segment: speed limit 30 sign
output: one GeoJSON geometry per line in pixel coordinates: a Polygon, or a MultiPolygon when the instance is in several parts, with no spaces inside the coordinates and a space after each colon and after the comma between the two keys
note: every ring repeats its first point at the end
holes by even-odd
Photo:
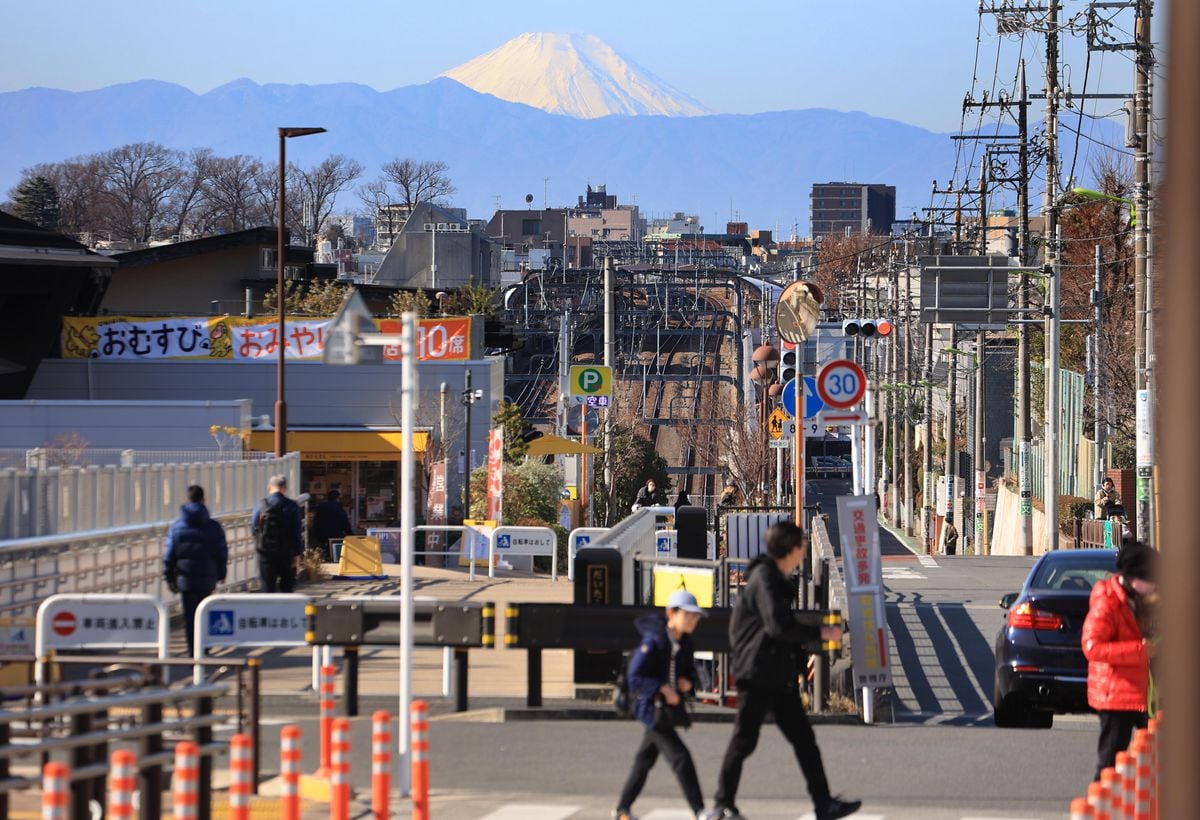
{"type": "Polygon", "coordinates": [[[861,401],[866,391],[866,378],[861,366],[850,360],[842,359],[829,362],[820,371],[817,377],[817,393],[827,406],[837,409],[844,409],[852,407],[861,401]]]}

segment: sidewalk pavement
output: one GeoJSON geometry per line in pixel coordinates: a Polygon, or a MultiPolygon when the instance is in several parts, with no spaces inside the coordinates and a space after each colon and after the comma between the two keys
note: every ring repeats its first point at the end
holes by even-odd
{"type": "MultiPolygon", "coordinates": [[[[548,576],[497,570],[495,579],[477,569],[475,581],[469,580],[467,569],[414,566],[414,596],[442,601],[490,602],[496,605],[496,647],[468,649],[469,678],[468,695],[470,701],[500,698],[523,704],[526,692],[526,651],[504,647],[505,607],[513,603],[571,603],[574,587],[563,575],[553,582],[548,576]]],[[[302,647],[291,649],[261,649],[248,654],[262,658],[261,687],[265,715],[276,715],[292,706],[306,712],[316,704],[312,686],[312,648],[302,647]]],[[[399,647],[373,646],[360,650],[359,695],[363,705],[387,697],[393,711],[398,693],[399,647]]],[[[296,589],[315,598],[372,595],[400,595],[400,565],[383,565],[389,579],[377,581],[333,581],[337,565],[325,564],[326,579],[296,589]]],[[[413,696],[435,700],[443,697],[443,651],[439,648],[416,648],[413,659],[413,696]]],[[[549,650],[543,653],[543,697],[548,699],[573,698],[572,659],[570,650],[549,650]]],[[[340,653],[334,652],[336,664],[340,653]]]]}

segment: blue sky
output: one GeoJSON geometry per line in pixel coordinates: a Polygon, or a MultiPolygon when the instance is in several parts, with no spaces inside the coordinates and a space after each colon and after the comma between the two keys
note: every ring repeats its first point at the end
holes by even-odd
{"type": "Polygon", "coordinates": [[[962,97],[971,80],[977,28],[977,0],[746,0],[740,3],[619,1],[585,4],[557,0],[426,2],[403,0],[167,0],[51,0],[22,6],[19,24],[0,28],[0,92],[35,86],[82,90],[146,78],[171,81],[201,93],[241,76],[260,82],[302,83],[357,82],[382,90],[423,82],[525,31],[563,31],[595,34],[632,60],[720,112],[739,113],[810,107],[860,110],[943,131],[957,130],[962,97]]]}

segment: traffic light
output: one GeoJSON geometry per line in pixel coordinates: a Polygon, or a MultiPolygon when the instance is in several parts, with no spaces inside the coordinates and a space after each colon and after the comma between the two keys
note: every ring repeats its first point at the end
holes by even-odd
{"type": "Polygon", "coordinates": [[[848,336],[861,336],[866,339],[876,336],[888,336],[892,332],[893,326],[889,319],[865,319],[857,318],[843,321],[843,333],[848,336]]]}
{"type": "Polygon", "coordinates": [[[785,384],[797,376],[797,351],[795,348],[789,349],[785,348],[781,353],[780,366],[780,381],[785,384]]]}

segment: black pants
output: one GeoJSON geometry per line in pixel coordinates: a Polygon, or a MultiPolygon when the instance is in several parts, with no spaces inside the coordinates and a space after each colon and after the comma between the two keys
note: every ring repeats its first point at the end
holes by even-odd
{"type": "Polygon", "coordinates": [[[817,809],[822,809],[830,800],[830,792],[815,736],[801,703],[798,689],[779,691],[766,691],[738,688],[739,702],[734,731],[722,762],[715,801],[717,807],[733,808],[744,763],[756,747],[763,722],[768,712],[773,713],[779,729],[792,746],[799,765],[806,779],[809,792],[817,809]]]}
{"type": "Polygon", "coordinates": [[[289,593],[294,590],[296,577],[295,558],[291,557],[270,557],[258,554],[258,563],[262,587],[262,591],[270,593],[277,592],[289,593]]]}
{"type": "Polygon", "coordinates": [[[1100,724],[1100,732],[1098,744],[1098,763],[1094,780],[1099,781],[1103,769],[1114,766],[1117,753],[1128,749],[1134,729],[1147,727],[1147,713],[1138,711],[1124,711],[1103,710],[1099,712],[1100,724]]]}
{"type": "Polygon", "coordinates": [[[649,772],[657,760],[660,753],[667,761],[679,782],[691,810],[698,814],[703,808],[703,799],[697,775],[691,755],[674,728],[646,728],[634,762],[619,799],[618,810],[628,811],[643,788],[649,772]]]}
{"type": "Polygon", "coordinates": [[[210,590],[202,590],[186,589],[180,591],[181,601],[183,611],[187,649],[187,656],[192,658],[194,651],[194,624],[196,611],[201,601],[213,592],[210,590]]]}

